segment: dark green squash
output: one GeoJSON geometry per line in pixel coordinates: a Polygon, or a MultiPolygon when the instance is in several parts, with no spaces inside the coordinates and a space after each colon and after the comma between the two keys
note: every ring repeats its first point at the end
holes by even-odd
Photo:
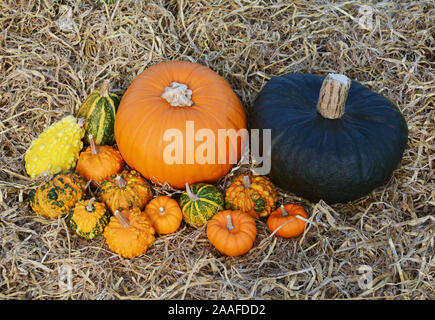
{"type": "Polygon", "coordinates": [[[270,176],[273,182],[284,189],[313,202],[323,199],[327,203],[342,203],[355,200],[369,193],[386,182],[400,163],[407,141],[408,130],[406,122],[398,107],[388,99],[357,82],[340,75],[319,76],[310,74],[291,74],[280,77],[273,77],[264,87],[256,98],[249,119],[251,129],[272,129],[271,160],[271,169],[270,176]]]}

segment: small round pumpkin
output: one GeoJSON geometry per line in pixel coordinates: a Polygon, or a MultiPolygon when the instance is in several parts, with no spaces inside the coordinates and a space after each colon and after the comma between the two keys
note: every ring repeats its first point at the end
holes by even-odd
{"type": "Polygon", "coordinates": [[[277,231],[276,231],[275,235],[284,238],[289,238],[296,237],[303,233],[308,216],[306,212],[302,206],[293,204],[285,204],[287,205],[282,205],[276,210],[271,213],[267,220],[267,226],[270,231],[273,232],[280,227],[282,227],[277,231]]]}
{"type": "Polygon", "coordinates": [[[51,180],[35,189],[30,191],[29,195],[30,205],[35,213],[44,217],[55,218],[62,215],[68,214],[78,200],[79,201],[85,194],[85,179],[72,170],[71,170],[64,173],[59,173],[53,176],[51,180]]]}
{"type": "Polygon", "coordinates": [[[80,153],[76,168],[76,172],[83,176],[87,181],[91,180],[100,183],[104,180],[109,178],[113,175],[118,173],[123,169],[124,162],[118,150],[108,145],[97,146],[92,134],[89,136],[90,146],[84,151],[80,153]]]}
{"type": "Polygon", "coordinates": [[[158,234],[167,234],[175,232],[180,226],[183,219],[183,215],[177,201],[167,196],[160,196],[151,200],[147,205],[145,209],[145,213],[154,228],[158,234]]]}
{"type": "Polygon", "coordinates": [[[144,254],[150,246],[154,243],[155,237],[155,231],[150,222],[147,218],[144,213],[137,208],[133,208],[131,209],[125,209],[121,211],[115,210],[114,215],[110,218],[110,222],[106,227],[103,234],[109,249],[123,257],[129,259],[144,254]]]}
{"type": "Polygon", "coordinates": [[[114,175],[107,180],[102,181],[98,195],[100,200],[106,203],[106,204],[112,213],[121,208],[124,209],[128,209],[136,207],[142,210],[152,197],[152,190],[149,184],[141,177],[139,173],[134,170],[129,171],[124,169],[120,174],[114,175]]]}
{"type": "Polygon", "coordinates": [[[244,254],[251,249],[255,240],[257,232],[255,219],[251,216],[238,210],[234,211],[226,210],[217,213],[207,224],[207,237],[211,244],[219,251],[228,256],[239,256],[244,254]]]}
{"type": "Polygon", "coordinates": [[[186,182],[186,191],[180,196],[179,203],[183,214],[183,218],[186,223],[196,228],[203,226],[206,222],[212,218],[215,213],[224,209],[224,198],[222,193],[214,185],[203,183],[194,184],[190,186],[186,182]]]}
{"type": "Polygon", "coordinates": [[[399,108],[387,98],[374,92],[356,81],[352,81],[344,75],[331,74],[325,77],[309,74],[290,74],[279,77],[273,77],[264,87],[255,99],[250,117],[250,128],[255,129],[271,129],[271,170],[269,176],[281,188],[313,202],[317,202],[321,199],[330,204],[352,201],[366,195],[386,182],[400,163],[407,141],[408,131],[406,122],[399,108]]]}
{"type": "Polygon", "coordinates": [[[92,239],[101,234],[108,223],[111,216],[110,211],[106,207],[104,203],[99,202],[95,201],[96,199],[94,197],[89,200],[81,200],[76,203],[70,214],[71,217],[70,222],[73,232],[74,230],[77,234],[86,239],[92,239]]]}
{"type": "Polygon", "coordinates": [[[249,214],[255,218],[264,217],[268,215],[271,211],[275,209],[275,205],[278,198],[276,188],[269,178],[265,176],[246,174],[248,175],[241,175],[235,179],[231,185],[227,188],[225,198],[225,208],[232,210],[241,210],[241,211],[249,214]]]}

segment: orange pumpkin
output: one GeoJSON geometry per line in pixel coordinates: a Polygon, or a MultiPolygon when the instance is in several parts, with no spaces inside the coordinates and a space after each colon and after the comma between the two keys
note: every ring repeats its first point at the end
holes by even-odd
{"type": "Polygon", "coordinates": [[[119,151],[127,164],[148,179],[161,185],[166,182],[174,188],[183,189],[186,182],[193,184],[199,182],[213,183],[226,174],[240,158],[242,146],[246,141],[246,134],[242,139],[225,137],[226,153],[218,152],[219,129],[232,129],[236,132],[246,132],[247,123],[245,111],[240,101],[226,80],[210,69],[199,64],[181,61],[172,61],[151,66],[135,78],[122,97],[115,121],[115,137],[119,151]],[[207,138],[207,133],[212,133],[215,139],[207,138]],[[225,155],[227,161],[222,161],[225,155]]]}
{"type": "Polygon", "coordinates": [[[274,235],[285,238],[289,238],[296,237],[303,233],[308,216],[305,210],[300,205],[290,204],[285,204],[287,205],[282,205],[276,210],[272,212],[267,220],[267,226],[270,231],[273,232],[280,227],[282,227],[274,235]]]}
{"type": "Polygon", "coordinates": [[[151,200],[147,205],[145,209],[145,213],[147,217],[158,234],[167,234],[175,232],[180,226],[182,221],[183,217],[181,209],[178,204],[177,201],[167,196],[160,196],[151,200]]]}
{"type": "Polygon", "coordinates": [[[216,213],[207,224],[207,236],[211,244],[219,251],[228,256],[239,256],[244,254],[251,249],[255,240],[257,231],[256,226],[255,219],[251,216],[238,210],[234,211],[227,210],[216,213]]]}
{"type": "Polygon", "coordinates": [[[118,150],[110,146],[106,145],[97,146],[93,137],[93,135],[89,135],[90,146],[85,151],[81,152],[77,163],[76,172],[83,176],[87,181],[92,180],[98,183],[109,178],[114,174],[118,173],[123,169],[124,162],[118,150]]]}

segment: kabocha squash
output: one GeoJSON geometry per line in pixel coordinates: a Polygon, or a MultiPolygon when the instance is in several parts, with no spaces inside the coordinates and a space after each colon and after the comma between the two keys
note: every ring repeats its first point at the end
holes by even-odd
{"type": "Polygon", "coordinates": [[[244,139],[239,139],[239,143],[226,143],[226,155],[218,152],[218,130],[232,130],[236,132],[246,128],[247,121],[244,109],[235,93],[223,78],[207,67],[194,63],[179,61],[172,61],[155,65],[148,68],[135,78],[122,97],[115,121],[115,136],[117,145],[123,158],[128,165],[139,172],[146,178],[159,184],[167,183],[177,189],[183,189],[186,182],[193,184],[199,182],[213,183],[226,174],[240,158],[244,139]],[[201,128],[214,135],[215,140],[203,138],[201,128]],[[229,155],[235,155],[230,160],[229,155]],[[223,161],[225,155],[228,161],[223,161]]]}
{"type": "Polygon", "coordinates": [[[97,146],[93,137],[93,135],[89,135],[90,146],[85,151],[81,152],[78,161],[77,160],[76,172],[83,176],[87,181],[92,180],[98,183],[109,178],[113,175],[118,173],[123,169],[124,162],[118,150],[111,146],[105,145],[97,146]]]}
{"type": "Polygon", "coordinates": [[[303,233],[308,216],[305,210],[301,206],[293,204],[285,204],[287,205],[282,205],[276,210],[271,213],[267,220],[267,226],[270,231],[273,232],[278,229],[274,235],[285,238],[289,238],[296,237],[303,233]]]}
{"type": "Polygon", "coordinates": [[[82,139],[84,135],[83,119],[77,119],[73,116],[69,115],[51,125],[40,134],[37,139],[33,140],[25,154],[25,167],[28,174],[32,179],[39,175],[52,175],[60,172],[64,172],[75,168],[78,157],[83,145],[82,139]]]}
{"type": "Polygon", "coordinates": [[[117,95],[109,92],[110,81],[105,79],[100,90],[93,90],[77,111],[77,117],[86,119],[84,126],[86,133],[86,143],[90,143],[88,136],[93,135],[96,145],[112,145],[115,143],[114,130],[114,125],[116,113],[119,105],[120,99],[117,95]]]}
{"type": "Polygon", "coordinates": [[[307,74],[291,74],[280,77],[275,77],[270,80],[256,97],[250,119],[251,129],[272,129],[271,162],[270,178],[281,188],[313,202],[323,199],[327,203],[342,203],[358,199],[385,183],[390,177],[402,158],[408,135],[406,122],[399,109],[389,100],[357,82],[349,80],[346,76],[330,74],[326,77],[307,74]]]}
{"type": "Polygon", "coordinates": [[[224,209],[224,199],[223,195],[214,185],[203,183],[194,184],[190,186],[186,182],[186,191],[182,193],[179,199],[179,204],[183,214],[183,218],[186,223],[193,227],[198,228],[205,224],[209,220],[212,218],[215,213],[224,209]]]}
{"type": "Polygon", "coordinates": [[[30,191],[29,195],[30,205],[34,212],[39,215],[46,217],[53,218],[69,213],[74,206],[76,202],[80,200],[85,194],[85,180],[72,170],[65,173],[59,173],[53,176],[51,180],[35,189],[30,191]]]}
{"type": "Polygon", "coordinates": [[[234,211],[226,210],[217,213],[207,224],[207,237],[211,244],[219,251],[228,256],[239,256],[244,254],[251,249],[255,240],[257,232],[255,220],[249,215],[238,210],[234,211]]]}
{"type": "Polygon", "coordinates": [[[251,215],[253,218],[266,217],[271,211],[275,209],[275,204],[278,198],[276,188],[269,178],[265,176],[247,174],[245,175],[241,175],[235,179],[231,185],[227,189],[225,195],[225,208],[232,210],[240,210],[251,215]]]}
{"type": "Polygon", "coordinates": [[[120,174],[114,175],[110,178],[101,182],[98,194],[99,199],[105,203],[112,213],[120,209],[128,209],[136,207],[142,210],[152,197],[152,190],[149,184],[141,177],[139,173],[133,170],[129,171],[124,169],[120,174]]]}
{"type": "Polygon", "coordinates": [[[106,227],[103,234],[109,249],[123,257],[128,259],[139,256],[145,253],[150,246],[155,242],[155,231],[150,222],[146,217],[144,213],[137,208],[133,208],[120,211],[116,210],[111,218],[109,223],[106,227]]]}
{"type": "Polygon", "coordinates": [[[89,200],[81,200],[76,203],[70,214],[70,223],[72,230],[82,237],[86,239],[92,239],[99,235],[103,232],[105,227],[108,223],[110,219],[111,215],[110,211],[106,207],[104,203],[99,202],[95,201],[94,197],[89,200]]]}
{"type": "Polygon", "coordinates": [[[183,215],[177,201],[167,196],[159,196],[159,197],[152,199],[147,205],[145,209],[145,213],[147,217],[150,221],[153,227],[158,234],[167,234],[175,232],[180,226],[183,219],[183,215]]]}

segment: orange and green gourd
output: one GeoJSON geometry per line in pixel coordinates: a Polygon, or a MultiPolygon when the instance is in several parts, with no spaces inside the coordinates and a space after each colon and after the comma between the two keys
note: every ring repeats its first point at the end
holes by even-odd
{"type": "Polygon", "coordinates": [[[77,112],[77,117],[86,119],[84,126],[86,133],[85,139],[88,144],[90,143],[88,136],[92,134],[97,145],[112,145],[115,143],[114,130],[114,123],[117,110],[121,99],[115,94],[109,92],[110,80],[105,80],[102,85],[101,89],[92,91],[85,101],[81,105],[77,112]]]}
{"type": "Polygon", "coordinates": [[[129,171],[124,169],[120,174],[114,175],[110,178],[101,182],[100,189],[98,194],[99,200],[105,202],[107,206],[111,211],[112,213],[120,209],[130,209],[136,207],[143,210],[148,202],[152,199],[152,190],[150,185],[143,179],[139,173],[134,170],[129,171]]]}
{"type": "Polygon", "coordinates": [[[194,184],[190,186],[186,182],[186,191],[180,196],[179,203],[183,214],[183,218],[186,223],[196,228],[200,227],[213,217],[216,212],[223,210],[224,206],[224,198],[222,193],[212,184],[200,183],[194,184]]]}
{"type": "Polygon", "coordinates": [[[67,171],[69,172],[56,174],[51,180],[35,189],[30,191],[29,196],[30,206],[35,213],[44,217],[55,218],[69,213],[78,200],[79,202],[85,194],[85,179],[73,171],[67,171]]]}
{"type": "Polygon", "coordinates": [[[276,188],[267,176],[245,174],[247,175],[241,175],[235,179],[233,183],[228,188],[226,191],[225,200],[225,208],[231,210],[240,210],[251,215],[255,218],[264,217],[268,215],[275,209],[275,205],[278,197],[276,188]]]}
{"type": "Polygon", "coordinates": [[[139,256],[145,253],[155,240],[155,231],[145,214],[137,208],[130,209],[125,209],[121,211],[115,210],[114,214],[111,218],[103,233],[107,244],[110,250],[127,259],[139,256]]]}
{"type": "Polygon", "coordinates": [[[76,203],[70,214],[70,222],[72,230],[82,237],[86,239],[92,239],[96,237],[101,234],[108,223],[110,219],[111,215],[110,211],[106,207],[104,203],[95,201],[96,200],[94,197],[89,200],[81,200],[76,203]]]}

